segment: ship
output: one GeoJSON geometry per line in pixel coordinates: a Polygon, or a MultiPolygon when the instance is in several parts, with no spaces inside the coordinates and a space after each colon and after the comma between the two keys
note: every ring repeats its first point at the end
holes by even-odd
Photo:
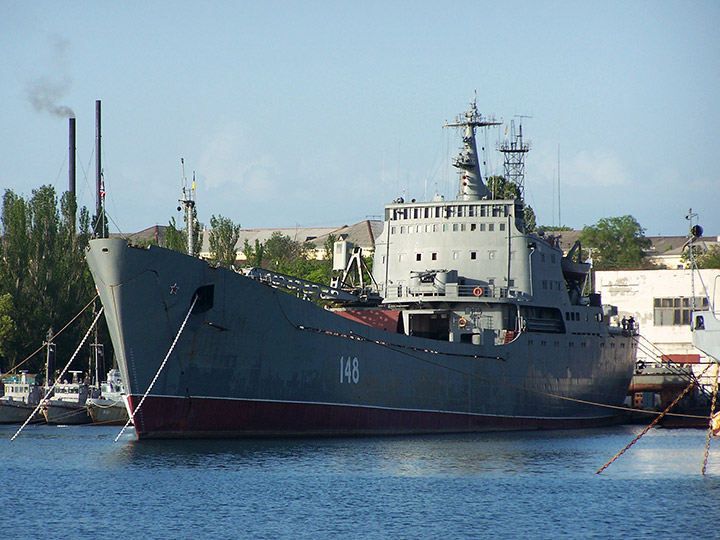
{"type": "MultiPolygon", "coordinates": [[[[573,259],[563,255],[559,238],[531,228],[525,216],[523,158],[530,146],[515,131],[499,150],[505,152],[507,177],[518,189],[511,193],[496,193],[482,177],[476,141],[477,129],[491,129],[500,122],[480,114],[474,100],[468,111],[443,126],[461,132],[461,151],[451,164],[458,169],[458,193],[453,201],[437,195],[423,202],[398,197],[385,206],[382,233],[376,238],[372,269],[368,274],[359,248],[340,240],[335,246],[336,263],[346,271],[329,285],[312,283],[259,268],[238,271],[214,265],[194,256],[156,246],[137,247],[120,238],[91,239],[86,257],[100,297],[138,439],[291,436],[357,436],[580,428],[608,425],[616,421],[632,377],[636,351],[633,336],[612,324],[598,294],[582,292],[591,265],[581,260],[582,249],[573,249],[573,259]]],[[[183,190],[183,202],[189,214],[195,202],[183,190]]]]}
{"type": "Polygon", "coordinates": [[[125,390],[123,382],[118,369],[114,368],[108,372],[106,381],[101,384],[99,396],[93,397],[88,397],[85,403],[88,413],[94,424],[107,425],[124,425],[129,418],[123,397],[125,390]]]}
{"type": "Polygon", "coordinates": [[[86,400],[92,396],[95,389],[82,380],[81,371],[70,371],[73,378],[69,381],[63,381],[55,384],[52,396],[43,400],[42,405],[40,409],[47,423],[53,425],[75,425],[93,423],[86,407],[86,400]]]}
{"type": "MultiPolygon", "coordinates": [[[[718,385],[718,373],[720,369],[720,319],[714,293],[710,295],[701,278],[702,290],[708,300],[707,304],[700,306],[694,306],[691,318],[691,343],[708,357],[710,361],[715,363],[715,376],[712,388],[713,394],[707,409],[709,413],[709,425],[711,433],[715,436],[720,436],[720,408],[717,401],[718,385]]],[[[693,225],[693,218],[698,217],[690,210],[686,218],[690,220],[691,226],[689,239],[686,245],[693,272],[699,271],[694,256],[693,245],[702,237],[703,229],[699,224],[693,225]]],[[[693,278],[693,286],[692,297],[695,298],[695,282],[693,278]]]]}
{"type": "MultiPolygon", "coordinates": [[[[0,399],[0,424],[9,424],[22,423],[28,420],[36,408],[43,396],[44,389],[36,383],[34,376],[30,376],[26,371],[22,371],[19,375],[14,375],[6,377],[3,383],[4,387],[4,394],[0,399]]],[[[45,422],[41,415],[37,415],[29,422],[34,423],[38,423],[45,422]]]]}

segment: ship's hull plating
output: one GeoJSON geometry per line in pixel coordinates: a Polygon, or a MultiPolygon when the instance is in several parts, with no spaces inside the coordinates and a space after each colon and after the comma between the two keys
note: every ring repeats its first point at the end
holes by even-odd
{"type": "Polygon", "coordinates": [[[100,400],[95,399],[86,401],[86,406],[88,413],[94,424],[103,425],[124,425],[127,421],[129,417],[126,406],[122,401],[100,400]]]}
{"type": "MultiPolygon", "coordinates": [[[[29,405],[24,403],[6,402],[0,402],[0,424],[20,424],[25,422],[30,416],[37,406],[29,405]]],[[[44,423],[45,421],[41,413],[37,413],[29,423],[44,423]]]]}
{"type": "Polygon", "coordinates": [[[135,410],[168,352],[196,294],[199,300],[152,390],[134,419],[138,437],[205,437],[275,435],[385,434],[584,427],[611,423],[616,417],[614,410],[592,404],[621,405],[632,375],[635,352],[630,338],[605,334],[581,335],[522,333],[512,343],[479,345],[446,342],[392,333],[351,321],[291,295],[224,269],[213,269],[204,262],[163,248],[135,249],[119,239],[92,240],[87,258],[100,294],[121,373],[127,383],[130,409],[135,410]]]}
{"type": "Polygon", "coordinates": [[[90,424],[92,420],[85,405],[67,404],[52,404],[44,405],[41,409],[43,415],[47,423],[53,425],[73,425],[90,424]]]}

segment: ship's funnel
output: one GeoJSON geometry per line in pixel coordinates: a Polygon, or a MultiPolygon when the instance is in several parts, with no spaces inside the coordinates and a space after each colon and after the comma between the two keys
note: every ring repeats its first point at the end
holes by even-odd
{"type": "Polygon", "coordinates": [[[76,193],[76,119],[72,116],[69,120],[69,192],[74,197],[76,193]]]}

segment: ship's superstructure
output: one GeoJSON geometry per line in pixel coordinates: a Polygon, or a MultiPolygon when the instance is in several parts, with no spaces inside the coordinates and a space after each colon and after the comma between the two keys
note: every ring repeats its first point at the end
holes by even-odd
{"type": "MultiPolygon", "coordinates": [[[[633,370],[635,351],[632,335],[607,325],[598,295],[582,296],[582,284],[589,270],[576,245],[565,258],[556,238],[528,230],[521,190],[497,192],[483,182],[475,138],[476,128],[498,124],[481,116],[473,102],[471,110],[448,126],[462,129],[462,150],[454,164],[459,170],[458,199],[420,202],[397,199],[385,207],[384,230],[376,242],[372,279],[361,286],[347,286],[348,270],[330,288],[261,270],[238,273],[159,247],[137,248],[115,238],[90,241],[88,261],[101,298],[122,377],[128,388],[127,402],[139,437],[203,437],[302,434],[364,434],[474,431],[496,429],[565,428],[606,424],[612,421],[625,396],[633,370]],[[313,292],[336,303],[335,309],[324,309],[301,296],[313,292]]],[[[335,248],[362,273],[360,253],[341,242],[335,248]]]]}

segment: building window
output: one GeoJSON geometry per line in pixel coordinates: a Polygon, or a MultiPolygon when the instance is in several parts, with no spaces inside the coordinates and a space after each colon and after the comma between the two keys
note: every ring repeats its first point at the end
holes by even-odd
{"type": "Polygon", "coordinates": [[[422,260],[422,256],[421,253],[417,253],[416,256],[416,261],[420,261],[422,260]]]}
{"type": "Polygon", "coordinates": [[[438,254],[435,252],[434,251],[431,255],[431,259],[434,261],[436,261],[438,257],[438,254]]]}
{"type": "Polygon", "coordinates": [[[484,231],[483,232],[486,230],[486,224],[482,223],[481,225],[480,223],[480,231],[484,231]]]}
{"type": "MultiPolygon", "coordinates": [[[[692,302],[692,298],[676,297],[674,298],[654,298],[654,326],[691,325],[692,302]]],[[[695,309],[707,309],[709,305],[707,297],[695,297],[695,309]]]]}
{"type": "Polygon", "coordinates": [[[499,229],[500,231],[504,231],[505,229],[505,223],[500,223],[499,225],[499,229]]]}
{"type": "Polygon", "coordinates": [[[488,224],[488,231],[494,231],[494,225],[495,224],[492,223],[488,224]]]}

